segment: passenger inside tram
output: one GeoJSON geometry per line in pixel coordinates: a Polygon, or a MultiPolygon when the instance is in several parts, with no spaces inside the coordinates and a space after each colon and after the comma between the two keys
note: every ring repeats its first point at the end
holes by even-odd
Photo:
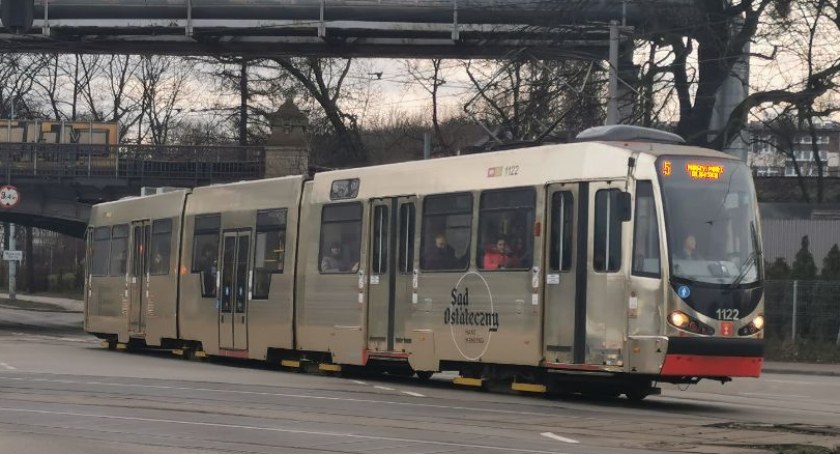
{"type": "Polygon", "coordinates": [[[495,244],[491,244],[486,246],[484,254],[483,267],[486,270],[492,270],[516,268],[519,266],[519,260],[508,246],[507,241],[504,237],[499,237],[495,244]]]}
{"type": "Polygon", "coordinates": [[[357,266],[352,266],[347,259],[343,256],[341,244],[337,242],[333,242],[330,246],[328,253],[322,258],[321,265],[321,270],[324,272],[346,272],[357,266]]]}
{"type": "Polygon", "coordinates": [[[434,242],[426,254],[426,268],[436,270],[458,268],[458,259],[456,258],[454,249],[449,245],[445,234],[439,233],[435,235],[434,242]]]}

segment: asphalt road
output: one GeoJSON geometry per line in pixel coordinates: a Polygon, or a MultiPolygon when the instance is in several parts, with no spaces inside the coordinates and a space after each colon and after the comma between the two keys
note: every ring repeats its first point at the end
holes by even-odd
{"type": "Polygon", "coordinates": [[[706,383],[683,390],[666,386],[662,395],[636,404],[625,400],[555,399],[457,389],[450,382],[451,376],[437,376],[429,383],[397,378],[346,378],[270,370],[256,363],[190,362],[166,354],[128,353],[100,349],[97,341],[79,331],[80,314],[37,313],[0,308],[0,453],[210,453],[491,453],[769,452],[766,446],[800,444],[830,447],[840,445],[840,377],[765,374],[761,379],[739,380],[728,384],[706,383]]]}

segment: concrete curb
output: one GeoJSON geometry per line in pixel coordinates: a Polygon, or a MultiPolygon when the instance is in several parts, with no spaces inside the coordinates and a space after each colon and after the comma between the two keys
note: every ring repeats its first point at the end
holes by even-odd
{"type": "MultiPolygon", "coordinates": [[[[772,368],[762,368],[762,374],[767,373],[791,375],[800,375],[823,376],[840,377],[840,370],[836,371],[806,369],[808,368],[798,369],[792,369],[782,368],[776,369],[772,368]]],[[[803,363],[804,367],[808,365],[808,363],[803,363]]]]}
{"type": "Polygon", "coordinates": [[[73,310],[61,308],[49,309],[36,308],[26,307],[22,307],[14,305],[11,305],[0,303],[0,308],[6,309],[26,311],[36,312],[59,313],[84,313],[80,310],[73,310]]]}

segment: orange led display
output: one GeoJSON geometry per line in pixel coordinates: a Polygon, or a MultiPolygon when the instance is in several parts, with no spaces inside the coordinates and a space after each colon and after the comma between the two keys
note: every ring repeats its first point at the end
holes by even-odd
{"type": "Polygon", "coordinates": [[[672,165],[671,161],[663,161],[662,166],[662,175],[665,176],[670,176],[672,172],[672,165]]]}
{"type": "Polygon", "coordinates": [[[693,163],[687,163],[685,167],[688,176],[694,179],[719,180],[725,169],[724,165],[712,165],[693,163]]]}

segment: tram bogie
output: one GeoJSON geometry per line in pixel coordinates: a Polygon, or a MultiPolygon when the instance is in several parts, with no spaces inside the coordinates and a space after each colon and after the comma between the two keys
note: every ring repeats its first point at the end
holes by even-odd
{"type": "Polygon", "coordinates": [[[763,307],[760,236],[754,190],[747,166],[718,152],[656,141],[663,137],[651,134],[650,141],[595,141],[320,173],[311,178],[290,177],[205,187],[96,205],[90,218],[85,329],[113,343],[139,339],[153,347],[172,341],[205,354],[263,360],[288,365],[331,364],[344,369],[426,377],[440,370],[458,371],[464,380],[478,383],[503,382],[513,389],[618,394],[638,399],[655,392],[654,382],[693,383],[700,379],[759,375],[762,359],[763,307]],[[169,242],[169,260],[162,269],[155,257],[169,242]],[[127,265],[119,264],[109,251],[126,249],[127,265]]]}

